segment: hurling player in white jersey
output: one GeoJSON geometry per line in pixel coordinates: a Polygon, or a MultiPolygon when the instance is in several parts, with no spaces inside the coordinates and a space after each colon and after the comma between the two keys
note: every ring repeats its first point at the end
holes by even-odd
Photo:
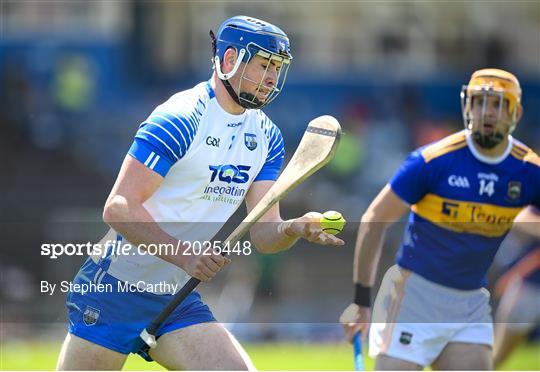
{"type": "MultiPolygon", "coordinates": [[[[141,283],[150,284],[145,291],[116,290],[112,293],[68,293],[69,330],[58,360],[57,369],[120,370],[129,353],[139,353],[169,369],[208,370],[245,370],[254,368],[248,356],[236,340],[214,317],[197,292],[193,292],[173,313],[158,332],[158,346],[147,355],[136,348],[140,331],[165,307],[174,292],[192,276],[204,281],[212,279],[229,260],[217,253],[210,255],[182,255],[189,243],[210,241],[245,199],[248,213],[265,194],[276,180],[284,159],[284,146],[280,131],[260,109],[275,99],[282,89],[291,60],[288,37],[282,30],[265,21],[238,15],[224,22],[212,39],[214,72],[210,80],[175,95],[154,110],[140,126],[104,208],[103,217],[112,229],[103,240],[140,246],[164,243],[182,246],[178,254],[165,253],[155,256],[133,251],[128,255],[119,254],[111,248],[105,257],[89,257],[73,281],[79,284],[92,283],[132,289],[141,283]]],[[[300,237],[318,244],[342,245],[343,241],[322,231],[319,224],[321,213],[310,212],[298,218],[282,221],[278,205],[274,205],[251,230],[251,240],[261,253],[274,253],[289,249],[300,237]]]]}

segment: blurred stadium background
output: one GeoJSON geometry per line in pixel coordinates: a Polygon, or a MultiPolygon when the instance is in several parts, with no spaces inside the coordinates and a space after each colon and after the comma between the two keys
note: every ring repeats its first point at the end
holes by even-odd
{"type": "MultiPolygon", "coordinates": [[[[62,257],[55,261],[39,256],[42,242],[96,242],[107,228],[100,221],[102,207],[137,127],[154,107],[175,93],[211,76],[209,28],[215,30],[223,20],[239,13],[266,19],[282,27],[291,38],[294,59],[283,94],[265,111],[281,127],[290,156],[310,118],[327,113],[337,116],[345,130],[341,146],[334,162],[288,196],[282,205],[282,215],[292,217],[309,210],[340,210],[350,222],[343,235],[349,244],[340,250],[302,245],[277,256],[253,255],[239,259],[202,290],[219,319],[230,323],[236,335],[247,344],[259,369],[350,369],[349,347],[343,343],[337,318],[351,298],[352,256],[357,223],[366,206],[411,150],[462,128],[459,91],[474,69],[497,66],[514,72],[523,84],[525,113],[515,136],[540,151],[540,3],[536,1],[417,2],[219,1],[1,1],[0,8],[0,215],[2,240],[0,255],[0,369],[52,369],[65,331],[64,295],[49,296],[40,293],[39,280],[72,280],[84,257],[62,257]]],[[[510,369],[540,369],[538,344],[533,341],[508,363],[510,369]]],[[[382,265],[390,266],[404,226],[396,226],[387,239],[382,265]]],[[[136,361],[127,368],[150,368],[136,361]]],[[[245,213],[242,207],[236,221],[245,213]]]]}

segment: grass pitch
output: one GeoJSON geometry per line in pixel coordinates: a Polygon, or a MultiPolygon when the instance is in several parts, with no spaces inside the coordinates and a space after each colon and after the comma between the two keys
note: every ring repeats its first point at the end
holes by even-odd
{"type": "MultiPolygon", "coordinates": [[[[349,344],[283,343],[266,343],[264,344],[244,344],[246,350],[259,370],[353,370],[352,348],[349,344]]],[[[60,348],[60,344],[51,342],[27,342],[0,345],[0,370],[51,370],[55,368],[56,359],[60,348]]],[[[540,370],[540,344],[529,344],[522,347],[515,352],[502,368],[506,370],[540,370]]],[[[123,370],[165,370],[156,363],[148,363],[137,356],[131,354],[123,370]]],[[[371,358],[365,357],[365,365],[367,370],[373,370],[373,362],[371,358]]]]}

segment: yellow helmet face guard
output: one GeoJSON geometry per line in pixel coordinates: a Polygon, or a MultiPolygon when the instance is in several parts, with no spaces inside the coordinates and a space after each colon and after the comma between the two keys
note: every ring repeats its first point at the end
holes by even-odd
{"type": "Polygon", "coordinates": [[[519,108],[521,105],[521,90],[518,79],[512,74],[502,70],[494,69],[485,69],[474,72],[468,85],[462,87],[461,96],[461,102],[463,117],[465,128],[473,134],[473,137],[481,147],[491,148],[495,146],[504,139],[504,135],[499,132],[494,131],[489,134],[484,133],[484,126],[487,110],[487,96],[495,96],[499,97],[499,110],[497,122],[500,122],[503,118],[504,103],[507,102],[507,108],[510,119],[508,123],[508,131],[506,135],[511,134],[514,130],[517,124],[519,108]],[[483,97],[483,105],[480,118],[480,122],[476,129],[473,131],[472,102],[474,97],[483,97]]]}

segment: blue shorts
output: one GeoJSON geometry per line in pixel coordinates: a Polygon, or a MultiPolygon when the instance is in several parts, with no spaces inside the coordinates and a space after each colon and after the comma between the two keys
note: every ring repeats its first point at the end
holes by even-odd
{"type": "MultiPolygon", "coordinates": [[[[139,353],[149,360],[145,353],[141,351],[141,341],[138,335],[170,301],[173,296],[168,294],[159,295],[147,292],[118,291],[118,283],[124,283],[107,273],[103,275],[104,269],[89,257],[73,280],[73,284],[87,284],[98,280],[105,289],[90,291],[83,294],[79,291],[72,291],[68,293],[66,303],[68,310],[69,332],[81,338],[123,354],[139,353]]],[[[192,292],[176,309],[169,317],[158,332],[157,337],[174,330],[201,323],[215,321],[213,314],[197,292],[192,292]]]]}

